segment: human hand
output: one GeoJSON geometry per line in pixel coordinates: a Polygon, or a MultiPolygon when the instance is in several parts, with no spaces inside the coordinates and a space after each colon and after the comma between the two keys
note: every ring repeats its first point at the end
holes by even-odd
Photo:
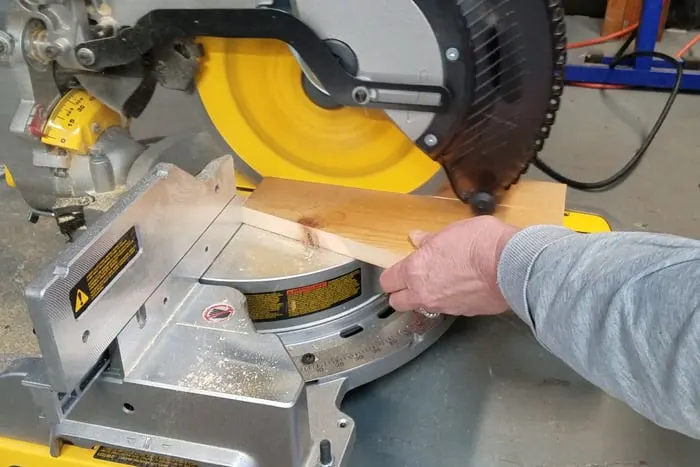
{"type": "Polygon", "coordinates": [[[380,278],[381,287],[389,296],[390,306],[399,311],[409,311],[422,309],[428,312],[467,316],[500,314],[509,308],[497,283],[497,270],[502,250],[519,229],[490,216],[481,216],[455,223],[436,233],[412,232],[410,238],[417,250],[401,261],[385,271],[380,278]]]}

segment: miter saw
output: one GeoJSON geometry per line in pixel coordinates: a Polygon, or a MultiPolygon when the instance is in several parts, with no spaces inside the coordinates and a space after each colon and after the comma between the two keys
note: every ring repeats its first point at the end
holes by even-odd
{"type": "Polygon", "coordinates": [[[378,271],[366,264],[240,224],[237,212],[244,195],[264,175],[403,192],[431,192],[447,179],[457,196],[479,213],[492,212],[500,194],[518,180],[547,137],[559,105],[565,50],[563,9],[557,0],[17,0],[8,12],[0,48],[15,74],[22,98],[10,130],[27,140],[27,153],[10,155],[6,180],[18,188],[36,216],[52,216],[73,243],[29,285],[25,296],[43,356],[13,361],[0,376],[0,457],[4,466],[90,465],[96,460],[143,466],[344,466],[354,434],[353,421],[339,410],[339,403],[347,391],[395,369],[423,351],[449,327],[449,318],[393,313],[377,285],[378,271]],[[157,85],[193,93],[193,103],[208,119],[201,131],[150,141],[135,141],[128,126],[147,107],[157,85]]]}

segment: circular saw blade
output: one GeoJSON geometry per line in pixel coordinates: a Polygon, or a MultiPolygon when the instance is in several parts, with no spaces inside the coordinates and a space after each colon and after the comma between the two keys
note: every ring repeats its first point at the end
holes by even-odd
{"type": "Polygon", "coordinates": [[[206,38],[202,40],[207,55],[197,86],[204,107],[213,125],[237,155],[239,167],[243,164],[253,181],[268,176],[388,191],[413,192],[444,178],[439,165],[428,157],[380,110],[354,108],[324,109],[313,102],[303,90],[301,67],[285,43],[264,39],[233,39],[206,38]]]}

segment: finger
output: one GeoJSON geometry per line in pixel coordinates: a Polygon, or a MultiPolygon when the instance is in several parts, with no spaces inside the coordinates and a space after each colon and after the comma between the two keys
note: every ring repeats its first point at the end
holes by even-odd
{"type": "Polygon", "coordinates": [[[416,230],[409,233],[409,237],[414,247],[419,248],[425,244],[431,237],[432,239],[433,234],[423,231],[416,230]]]}
{"type": "Polygon", "coordinates": [[[405,289],[392,294],[389,297],[389,305],[395,310],[404,312],[411,311],[418,309],[420,305],[414,293],[407,289],[405,289]]]}
{"type": "Polygon", "coordinates": [[[402,260],[384,271],[380,276],[379,281],[381,287],[385,293],[393,293],[407,288],[407,285],[405,273],[405,260],[402,260]]]}

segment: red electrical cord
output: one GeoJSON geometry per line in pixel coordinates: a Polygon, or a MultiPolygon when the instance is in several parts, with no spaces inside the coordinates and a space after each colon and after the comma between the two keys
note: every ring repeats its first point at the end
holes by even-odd
{"type": "Polygon", "coordinates": [[[568,50],[582,48],[607,42],[624,36],[634,31],[638,27],[638,23],[634,23],[634,24],[614,33],[594,39],[577,42],[568,44],[567,47],[568,50]]]}
{"type": "Polygon", "coordinates": [[[700,41],[700,34],[698,34],[692,39],[683,47],[679,50],[675,56],[676,58],[681,59],[696,43],[700,41]]]}
{"type": "MultiPolygon", "coordinates": [[[[639,23],[634,23],[634,24],[614,33],[594,39],[577,42],[566,45],[568,50],[583,48],[608,42],[619,38],[631,33],[638,28],[639,23]]],[[[604,84],[573,82],[569,83],[569,85],[585,88],[605,90],[608,89],[624,89],[627,87],[622,85],[604,84]]]]}
{"type": "MultiPolygon", "coordinates": [[[[568,50],[587,47],[593,45],[605,43],[624,36],[632,32],[638,27],[638,22],[619,31],[599,38],[572,43],[567,46],[568,50]]],[[[627,86],[607,84],[585,83],[579,83],[573,82],[569,85],[593,89],[623,89],[627,86]]],[[[685,54],[691,50],[693,46],[700,42],[700,34],[697,34],[675,54],[676,59],[681,59],[685,54]]]]}

